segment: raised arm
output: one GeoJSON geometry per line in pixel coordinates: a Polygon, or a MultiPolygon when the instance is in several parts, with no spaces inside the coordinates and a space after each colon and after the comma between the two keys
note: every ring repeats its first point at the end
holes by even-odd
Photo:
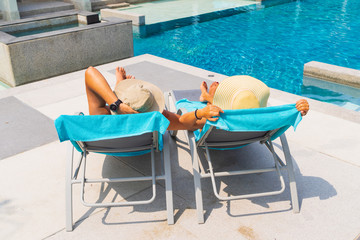
{"type": "Polygon", "coordinates": [[[202,128],[207,120],[211,121],[215,121],[219,118],[216,117],[221,115],[219,114],[224,112],[223,111],[223,110],[216,106],[211,104],[208,104],[207,106],[201,109],[198,109],[195,115],[195,111],[189,112],[182,115],[181,116],[177,114],[164,110],[163,114],[170,122],[170,126],[169,124],[168,130],[189,130],[193,131],[202,128]]]}

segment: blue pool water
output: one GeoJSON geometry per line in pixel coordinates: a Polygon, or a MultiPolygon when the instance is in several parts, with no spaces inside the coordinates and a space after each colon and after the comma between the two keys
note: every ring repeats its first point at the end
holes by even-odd
{"type": "Polygon", "coordinates": [[[312,0],[299,0],[293,2],[244,13],[174,29],[144,38],[135,37],[134,41],[135,55],[147,53],[184,63],[226,75],[250,75],[263,81],[270,87],[324,101],[333,103],[341,106],[350,104],[360,107],[360,96],[347,95],[313,86],[303,86],[303,67],[306,62],[317,61],[360,70],[360,0],[328,0],[324,1],[312,0]]]}

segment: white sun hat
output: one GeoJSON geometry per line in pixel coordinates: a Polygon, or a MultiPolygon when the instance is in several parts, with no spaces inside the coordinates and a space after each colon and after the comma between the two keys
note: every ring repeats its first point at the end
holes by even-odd
{"type": "Polygon", "coordinates": [[[124,79],[116,84],[114,92],[116,95],[123,103],[128,105],[135,110],[139,112],[149,112],[156,111],[163,112],[165,106],[165,102],[163,93],[160,88],[151,83],[142,80],[134,79],[124,79]]]}

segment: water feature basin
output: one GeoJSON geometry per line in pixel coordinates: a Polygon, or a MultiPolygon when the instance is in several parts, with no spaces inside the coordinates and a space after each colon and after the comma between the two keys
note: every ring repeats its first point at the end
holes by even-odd
{"type": "Polygon", "coordinates": [[[100,21],[99,14],[76,10],[63,12],[50,14],[45,16],[18,20],[0,24],[0,81],[12,87],[39,80],[83,69],[89,66],[102,64],[126,58],[133,56],[133,42],[131,21],[117,18],[105,18],[100,21]]]}

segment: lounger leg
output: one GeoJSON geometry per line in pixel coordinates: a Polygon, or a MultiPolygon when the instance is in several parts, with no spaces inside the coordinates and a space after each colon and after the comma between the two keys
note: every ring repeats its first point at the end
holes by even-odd
{"type": "Polygon", "coordinates": [[[72,231],[73,229],[73,217],[72,196],[72,182],[73,166],[73,162],[74,148],[70,142],[69,142],[67,148],[68,146],[68,149],[66,167],[65,189],[66,191],[65,195],[66,209],[66,231],[72,231]]]}
{"type": "Polygon", "coordinates": [[[204,217],[203,202],[202,198],[201,181],[201,177],[198,158],[197,149],[195,142],[194,134],[192,132],[188,132],[189,145],[191,150],[191,155],[193,166],[194,185],[195,189],[196,206],[198,218],[198,223],[200,224],[204,223],[204,217]]]}
{"type": "Polygon", "coordinates": [[[166,196],[166,203],[168,224],[170,225],[174,224],[174,213],[172,187],[171,169],[170,156],[170,152],[169,143],[170,139],[167,130],[163,136],[164,147],[163,145],[163,153],[165,182],[166,196]]]}
{"type": "MultiPolygon", "coordinates": [[[[165,109],[171,112],[172,112],[172,111],[170,103],[172,96],[170,92],[166,92],[164,93],[165,103],[165,109]]],[[[173,138],[174,137],[177,135],[177,130],[170,130],[170,134],[173,138]]]]}
{"type": "Polygon", "coordinates": [[[288,174],[290,183],[290,189],[292,202],[293,210],[294,213],[299,213],[299,203],[297,189],[295,177],[293,162],[291,156],[287,140],[285,134],[282,134],[280,137],[281,142],[286,161],[287,169],[288,174]]]}

